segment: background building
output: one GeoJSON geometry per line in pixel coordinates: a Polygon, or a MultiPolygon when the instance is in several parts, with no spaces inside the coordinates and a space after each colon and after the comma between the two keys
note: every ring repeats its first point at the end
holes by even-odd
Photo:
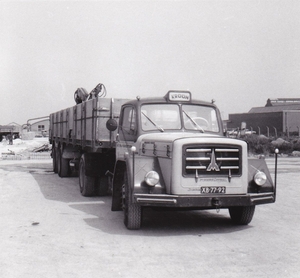
{"type": "Polygon", "coordinates": [[[255,107],[251,109],[248,113],[234,114],[229,114],[229,118],[227,122],[227,129],[235,129],[240,128],[242,122],[246,122],[247,125],[246,128],[254,131],[258,134],[270,135],[275,136],[295,134],[299,135],[300,121],[300,98],[280,98],[276,99],[268,99],[266,105],[263,107],[255,107]]]}
{"type": "Polygon", "coordinates": [[[8,136],[10,136],[12,139],[17,138],[19,137],[21,130],[21,126],[18,124],[14,122],[13,122],[6,125],[0,125],[0,142],[5,138],[8,136]]]}
{"type": "Polygon", "coordinates": [[[35,136],[48,136],[49,132],[49,127],[50,121],[49,123],[49,118],[47,119],[41,120],[30,124],[30,131],[35,133],[35,136]]]}

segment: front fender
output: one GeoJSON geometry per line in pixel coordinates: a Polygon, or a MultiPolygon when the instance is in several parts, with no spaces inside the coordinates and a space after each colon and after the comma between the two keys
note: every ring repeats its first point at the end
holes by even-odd
{"type": "Polygon", "coordinates": [[[136,155],[134,159],[134,169],[133,167],[132,171],[134,174],[134,179],[132,180],[133,184],[133,193],[155,194],[162,194],[166,193],[166,189],[164,177],[165,173],[162,172],[161,166],[157,157],[152,157],[141,155],[136,155]],[[150,186],[145,182],[145,178],[146,174],[150,171],[154,171],[157,172],[160,178],[158,183],[154,186],[150,186]]]}
{"type": "Polygon", "coordinates": [[[252,158],[248,158],[248,193],[257,193],[270,192],[274,192],[275,190],[274,184],[271,177],[270,172],[267,166],[265,159],[252,158]],[[261,171],[265,173],[267,177],[267,179],[266,183],[262,186],[257,186],[255,182],[254,181],[254,177],[257,172],[257,171],[261,171]]]}

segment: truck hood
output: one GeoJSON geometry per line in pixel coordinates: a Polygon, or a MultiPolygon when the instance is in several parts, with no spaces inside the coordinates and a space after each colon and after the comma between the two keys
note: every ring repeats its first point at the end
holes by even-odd
{"type": "Polygon", "coordinates": [[[221,137],[221,136],[217,134],[195,133],[175,132],[177,133],[156,133],[146,134],[142,135],[138,138],[137,143],[140,144],[143,142],[166,142],[171,143],[175,141],[176,140],[178,140],[186,138],[214,138],[221,137]]]}
{"type": "Polygon", "coordinates": [[[172,157],[172,152],[175,144],[186,144],[197,143],[201,144],[205,143],[218,144],[228,144],[243,145],[247,144],[243,141],[235,139],[209,133],[189,133],[179,132],[177,133],[154,133],[141,135],[138,139],[136,143],[137,151],[138,149],[140,155],[154,156],[163,157],[172,157]]]}

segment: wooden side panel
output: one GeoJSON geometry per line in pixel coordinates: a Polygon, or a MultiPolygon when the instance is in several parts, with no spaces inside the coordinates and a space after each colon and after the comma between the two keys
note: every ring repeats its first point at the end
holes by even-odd
{"type": "Polygon", "coordinates": [[[83,147],[90,147],[94,149],[100,148],[111,147],[115,142],[117,130],[113,131],[109,131],[106,126],[108,119],[115,119],[118,124],[119,121],[120,111],[122,104],[129,100],[125,99],[96,98],[82,103],[66,109],[57,112],[50,115],[50,124],[51,136],[65,142],[80,145],[83,147]]]}
{"type": "Polygon", "coordinates": [[[84,124],[83,122],[84,130],[84,139],[88,141],[88,142],[92,142],[95,137],[94,132],[93,132],[95,129],[95,117],[96,113],[95,112],[97,99],[96,98],[85,102],[84,104],[85,110],[83,115],[84,119],[84,124]]]}
{"type": "Polygon", "coordinates": [[[75,123],[74,124],[76,127],[76,131],[75,136],[74,134],[76,140],[82,140],[82,109],[83,104],[79,104],[75,106],[76,113],[74,119],[75,123]]]}

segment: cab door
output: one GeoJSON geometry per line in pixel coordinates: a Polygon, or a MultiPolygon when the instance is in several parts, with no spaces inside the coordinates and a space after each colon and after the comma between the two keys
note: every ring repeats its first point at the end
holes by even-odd
{"type": "Polygon", "coordinates": [[[118,133],[119,135],[119,139],[117,142],[117,157],[124,157],[124,153],[129,151],[129,149],[137,139],[137,118],[136,111],[135,107],[131,105],[123,106],[120,117],[120,121],[118,133]]]}

